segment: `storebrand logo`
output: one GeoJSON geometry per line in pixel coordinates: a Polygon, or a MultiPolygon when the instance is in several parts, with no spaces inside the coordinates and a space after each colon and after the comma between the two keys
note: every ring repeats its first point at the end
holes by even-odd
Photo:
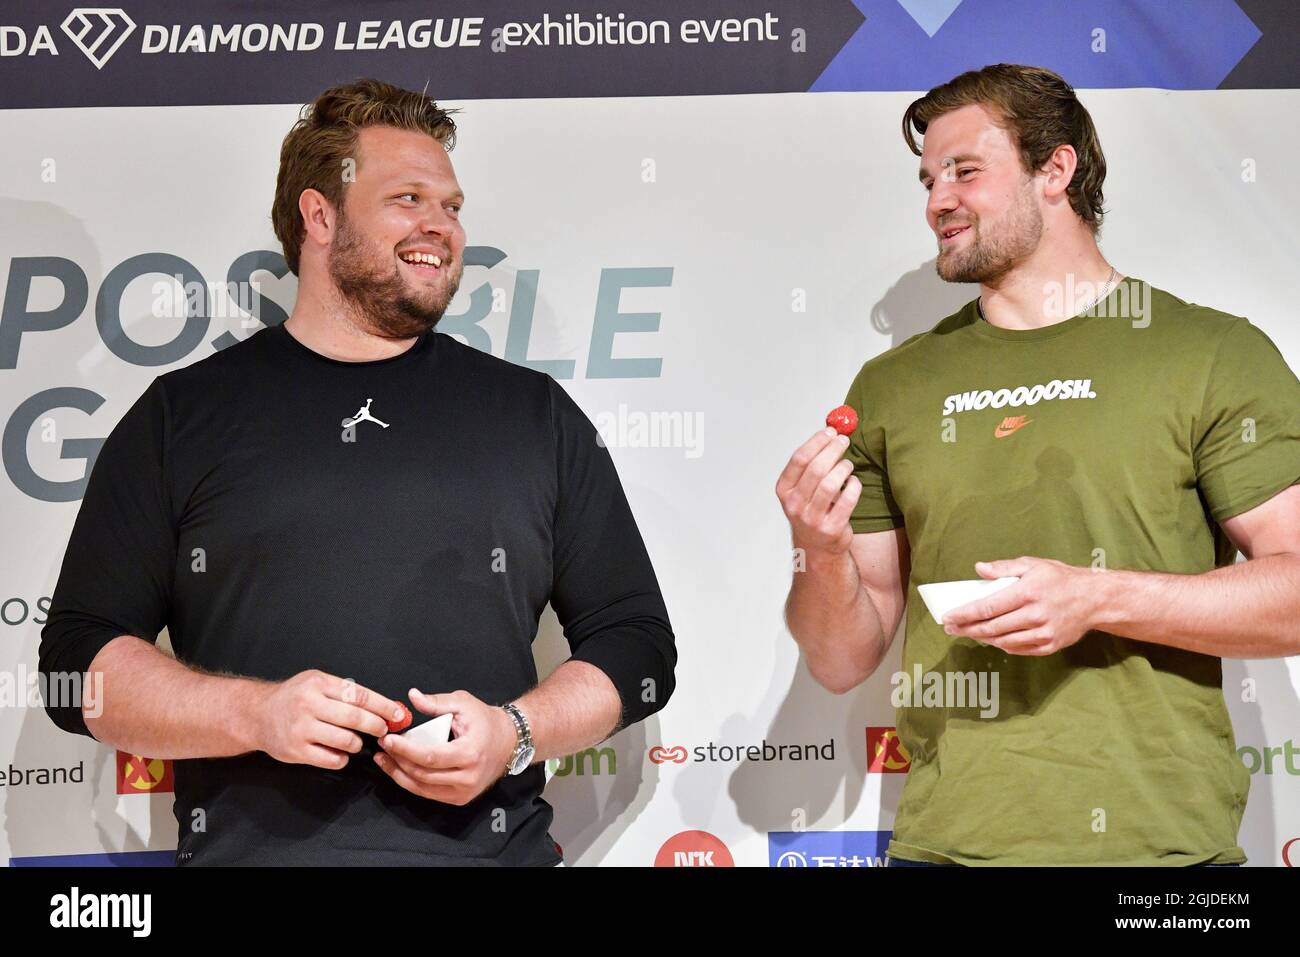
{"type": "Polygon", "coordinates": [[[824,743],[788,744],[773,744],[764,739],[759,744],[720,744],[713,742],[688,749],[682,746],[668,748],[657,745],[649,748],[648,759],[657,765],[669,762],[681,764],[690,761],[700,763],[716,763],[810,761],[835,761],[835,741],[832,737],[824,743]]]}
{"type": "Polygon", "coordinates": [[[649,750],[649,759],[656,764],[662,764],[666,762],[683,763],[688,760],[688,753],[685,747],[679,746],[668,748],[656,745],[649,750]]]}
{"type": "Polygon", "coordinates": [[[121,8],[75,8],[61,24],[64,32],[99,70],[103,67],[135,29],[136,25],[121,8]]]}

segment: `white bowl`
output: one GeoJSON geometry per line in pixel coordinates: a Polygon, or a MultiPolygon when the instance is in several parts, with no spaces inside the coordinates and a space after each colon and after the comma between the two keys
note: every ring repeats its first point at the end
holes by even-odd
{"type": "Polygon", "coordinates": [[[433,718],[404,732],[402,736],[406,739],[422,744],[443,744],[448,742],[454,713],[449,712],[433,718]]]}
{"type": "Polygon", "coordinates": [[[1018,575],[991,580],[987,579],[962,580],[922,584],[918,585],[918,591],[936,623],[943,625],[943,615],[960,606],[987,596],[1019,581],[1018,575]]]}

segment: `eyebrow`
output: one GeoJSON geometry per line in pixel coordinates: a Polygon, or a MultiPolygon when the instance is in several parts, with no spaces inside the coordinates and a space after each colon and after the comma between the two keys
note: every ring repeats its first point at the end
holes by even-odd
{"type": "MultiPolygon", "coordinates": [[[[941,165],[951,165],[955,166],[970,161],[983,162],[983,157],[973,154],[961,154],[953,157],[947,157],[941,165]]],[[[919,171],[918,178],[923,183],[930,175],[923,165],[919,171]]]]}

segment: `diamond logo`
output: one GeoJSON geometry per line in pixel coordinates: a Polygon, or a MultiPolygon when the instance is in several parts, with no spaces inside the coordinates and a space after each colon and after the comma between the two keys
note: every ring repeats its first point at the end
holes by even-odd
{"type": "Polygon", "coordinates": [[[136,25],[121,8],[75,8],[61,24],[64,32],[98,69],[102,68],[134,30],[136,25]]]}

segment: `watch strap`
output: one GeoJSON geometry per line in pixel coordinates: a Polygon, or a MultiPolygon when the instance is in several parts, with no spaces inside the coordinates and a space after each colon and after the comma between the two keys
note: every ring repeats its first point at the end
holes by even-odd
{"type": "Polygon", "coordinates": [[[508,703],[501,706],[510,716],[515,725],[517,737],[517,745],[506,767],[506,773],[511,774],[517,761],[521,755],[532,747],[531,729],[521,710],[514,703],[508,703]]]}

